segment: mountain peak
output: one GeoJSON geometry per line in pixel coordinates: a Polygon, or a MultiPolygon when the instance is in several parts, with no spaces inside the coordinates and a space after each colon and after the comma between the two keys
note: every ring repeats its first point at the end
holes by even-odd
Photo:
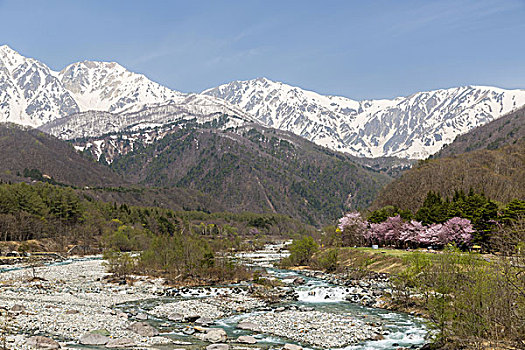
{"type": "Polygon", "coordinates": [[[13,71],[17,67],[25,62],[30,61],[34,63],[36,60],[29,58],[25,57],[7,45],[2,45],[0,48],[0,61],[9,71],[13,71]]]}
{"type": "Polygon", "coordinates": [[[0,46],[0,52],[6,53],[9,54],[14,54],[21,55],[16,51],[11,48],[11,47],[6,44],[0,46]]]}
{"type": "Polygon", "coordinates": [[[118,63],[113,61],[102,61],[84,60],[84,61],[72,63],[63,69],[62,72],[72,68],[84,68],[84,67],[88,69],[109,69],[116,70],[120,71],[125,70],[127,71],[127,69],[118,63]]]}
{"type": "Polygon", "coordinates": [[[265,77],[259,77],[257,78],[252,80],[252,81],[264,83],[275,83],[275,81],[273,81],[265,77]]]}

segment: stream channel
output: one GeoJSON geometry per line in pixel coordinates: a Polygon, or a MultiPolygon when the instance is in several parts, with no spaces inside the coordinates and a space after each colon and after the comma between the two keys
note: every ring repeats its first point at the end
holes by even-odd
{"type": "MultiPolygon", "coordinates": [[[[280,245],[267,245],[264,250],[251,253],[242,253],[237,256],[244,264],[260,269],[264,269],[269,275],[286,282],[298,277],[304,278],[305,284],[296,286],[288,282],[288,288],[293,288],[299,297],[297,301],[288,301],[268,307],[241,312],[216,320],[211,327],[225,329],[229,339],[235,339],[242,335],[253,335],[258,341],[256,345],[234,346],[233,349],[275,349],[282,348],[282,344],[289,343],[301,345],[305,349],[328,349],[333,348],[328,346],[313,346],[303,342],[293,341],[294,337],[285,338],[265,333],[256,333],[236,328],[237,324],[254,316],[275,311],[279,307],[289,309],[320,311],[344,317],[349,316],[359,320],[364,320],[381,325],[383,339],[366,341],[337,348],[361,350],[376,349],[420,348],[426,341],[428,330],[423,319],[406,314],[377,308],[366,307],[345,300],[347,287],[333,285],[319,278],[308,277],[297,271],[277,269],[272,265],[288,254],[280,245]]],[[[207,343],[183,332],[187,324],[171,322],[166,319],[153,316],[149,312],[157,306],[163,303],[172,303],[176,301],[194,299],[203,299],[222,294],[229,294],[233,289],[242,290],[246,284],[202,288],[185,288],[175,297],[145,300],[118,305],[117,308],[125,312],[134,314],[143,313],[150,315],[149,323],[164,328],[163,335],[172,338],[177,345],[161,346],[157,349],[204,348],[207,343]]]]}

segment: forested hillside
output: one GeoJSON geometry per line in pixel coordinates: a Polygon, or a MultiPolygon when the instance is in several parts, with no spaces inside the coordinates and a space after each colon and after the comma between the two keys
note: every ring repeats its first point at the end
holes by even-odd
{"type": "Polygon", "coordinates": [[[525,199],[525,138],[515,143],[495,150],[484,149],[447,157],[422,161],[415,167],[387,186],[379,195],[372,205],[372,209],[377,209],[387,205],[391,205],[415,211],[422,205],[427,193],[431,191],[439,193],[443,197],[452,197],[457,189],[467,192],[471,189],[477,192],[482,192],[494,200],[506,203],[513,199],[525,199]]]}
{"type": "Polygon", "coordinates": [[[349,156],[326,149],[289,133],[257,126],[249,126],[223,131],[193,127],[179,129],[156,142],[115,159],[111,166],[118,172],[127,176],[131,180],[146,186],[177,187],[197,189],[214,197],[233,211],[273,212],[289,215],[315,225],[329,223],[350,208],[364,208],[369,205],[380,188],[389,181],[389,177],[366,169],[352,161],[349,156]]]}
{"type": "Polygon", "coordinates": [[[13,184],[0,183],[0,241],[20,241],[49,238],[71,244],[87,244],[100,249],[104,236],[112,242],[123,242],[128,245],[114,247],[122,250],[139,249],[141,241],[154,235],[171,235],[182,230],[189,234],[196,233],[202,235],[219,235],[223,233],[231,236],[267,234],[288,235],[299,232],[306,227],[300,223],[286,216],[276,214],[234,213],[220,212],[212,214],[200,211],[178,211],[162,208],[103,202],[96,199],[87,192],[78,192],[71,188],[38,182],[32,184],[21,183],[13,184]]]}
{"type": "Polygon", "coordinates": [[[126,184],[125,180],[112,170],[84,157],[75,151],[72,145],[34,129],[28,129],[12,124],[0,123],[0,178],[14,181],[22,179],[29,179],[44,180],[78,186],[116,186],[126,184]]]}

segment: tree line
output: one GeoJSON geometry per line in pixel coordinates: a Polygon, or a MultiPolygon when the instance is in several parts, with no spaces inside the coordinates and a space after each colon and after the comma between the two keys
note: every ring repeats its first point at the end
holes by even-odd
{"type": "Polygon", "coordinates": [[[32,184],[20,183],[0,183],[0,241],[51,240],[66,250],[68,246],[77,245],[92,252],[105,252],[113,270],[119,274],[127,274],[131,272],[154,274],[167,274],[170,278],[184,279],[196,277],[235,276],[237,269],[225,259],[220,258],[224,253],[244,248],[246,244],[263,244],[269,235],[287,237],[297,232],[305,234],[313,230],[287,216],[275,214],[237,213],[211,213],[195,211],[177,211],[155,207],[146,207],[98,201],[85,193],[69,187],[37,182],[32,184]]]}

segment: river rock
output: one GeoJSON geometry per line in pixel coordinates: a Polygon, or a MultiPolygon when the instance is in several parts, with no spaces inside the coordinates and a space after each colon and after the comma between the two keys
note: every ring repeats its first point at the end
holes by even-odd
{"type": "Polygon", "coordinates": [[[249,336],[243,335],[244,336],[240,336],[237,338],[237,342],[241,343],[250,344],[256,344],[257,342],[257,341],[253,336],[249,336]]]}
{"type": "Polygon", "coordinates": [[[219,328],[213,328],[208,330],[206,334],[203,336],[203,340],[208,341],[214,343],[218,343],[226,341],[227,337],[226,333],[223,329],[219,328]]]}
{"type": "Polygon", "coordinates": [[[30,347],[37,349],[60,349],[61,347],[59,343],[54,340],[53,339],[42,336],[33,336],[27,339],[25,344],[30,347]]]}
{"type": "Polygon", "coordinates": [[[136,346],[136,344],[132,339],[128,338],[119,338],[117,339],[112,339],[106,344],[106,348],[132,348],[136,346]]]}
{"type": "Polygon", "coordinates": [[[159,334],[158,330],[153,327],[147,323],[145,322],[136,322],[131,324],[128,328],[130,330],[142,336],[151,337],[156,336],[159,334]]]}
{"type": "Polygon", "coordinates": [[[207,345],[206,350],[229,350],[229,348],[230,348],[228,344],[212,344],[208,346],[207,345]]]}
{"type": "Polygon", "coordinates": [[[205,327],[199,326],[194,326],[193,329],[198,332],[203,333],[205,333],[210,329],[205,327]]]}
{"type": "Polygon", "coordinates": [[[192,327],[188,327],[184,328],[182,332],[187,335],[192,335],[196,332],[194,328],[192,327]]]}
{"type": "Polygon", "coordinates": [[[302,350],[304,349],[300,346],[295,344],[288,343],[284,345],[283,349],[286,350],[302,350]]]}
{"type": "Polygon", "coordinates": [[[69,310],[68,310],[64,313],[67,315],[71,315],[81,313],[77,310],[71,309],[69,310]]]}
{"type": "Polygon", "coordinates": [[[104,336],[109,337],[111,333],[106,329],[97,329],[90,332],[88,333],[95,334],[96,334],[104,336]]]}
{"type": "Polygon", "coordinates": [[[301,285],[305,284],[305,279],[301,277],[298,277],[294,279],[293,282],[294,285],[301,285]]]}
{"type": "Polygon", "coordinates": [[[149,318],[147,314],[143,313],[140,313],[136,315],[135,318],[139,320],[147,320],[149,318]]]}
{"type": "Polygon", "coordinates": [[[183,322],[184,320],[184,316],[182,314],[178,313],[173,313],[169,315],[168,315],[167,319],[174,322],[183,322]]]}
{"type": "Polygon", "coordinates": [[[25,306],[24,306],[20,304],[16,304],[12,306],[10,310],[13,312],[21,312],[25,311],[25,306]]]}
{"type": "Polygon", "coordinates": [[[247,330],[255,332],[261,332],[261,330],[260,326],[252,322],[240,322],[237,326],[238,329],[247,330]]]}
{"type": "Polygon", "coordinates": [[[211,319],[206,317],[201,317],[195,321],[195,323],[204,326],[208,326],[213,324],[215,322],[211,319]]]}
{"type": "Polygon", "coordinates": [[[197,314],[187,314],[189,315],[184,315],[184,322],[194,322],[198,319],[202,317],[201,316],[197,314]]]}
{"type": "Polygon", "coordinates": [[[110,339],[106,336],[100,334],[94,333],[87,333],[82,336],[79,340],[80,344],[85,345],[104,345],[108,343],[110,339]]]}

